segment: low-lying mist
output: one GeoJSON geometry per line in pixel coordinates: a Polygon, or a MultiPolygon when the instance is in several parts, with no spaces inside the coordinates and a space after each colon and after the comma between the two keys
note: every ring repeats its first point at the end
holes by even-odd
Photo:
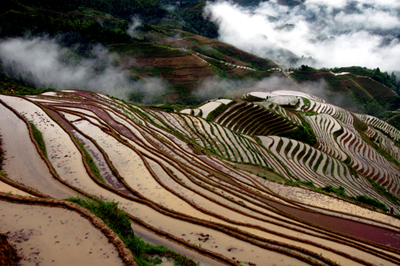
{"type": "Polygon", "coordinates": [[[50,87],[60,90],[65,89],[90,90],[107,94],[128,100],[134,95],[140,100],[145,103],[151,103],[161,95],[166,89],[166,82],[157,78],[149,78],[144,81],[137,81],[131,78],[129,71],[119,68],[116,63],[119,55],[112,53],[105,47],[101,45],[95,45],[86,53],[90,56],[83,57],[74,52],[78,47],[66,48],[59,45],[56,38],[42,37],[34,37],[32,38],[19,38],[11,39],[0,42],[0,56],[3,66],[7,73],[39,88],[50,87]]]}
{"type": "Polygon", "coordinates": [[[394,0],[377,1],[369,0],[334,1],[320,0],[306,0],[303,4],[292,7],[278,5],[277,0],[263,1],[258,6],[251,8],[245,8],[227,1],[208,2],[204,10],[204,15],[219,26],[219,39],[234,46],[257,55],[270,58],[288,66],[298,66],[306,64],[319,68],[325,67],[364,66],[370,68],[380,67],[384,71],[400,70],[400,1],[394,0]],[[287,57],[291,55],[287,50],[293,52],[300,60],[295,62],[287,57]]]}
{"type": "Polygon", "coordinates": [[[226,79],[218,77],[215,77],[203,80],[200,84],[198,89],[192,93],[203,101],[215,98],[223,97],[228,98],[241,98],[243,95],[253,91],[267,91],[269,92],[277,90],[284,90],[299,91],[317,96],[325,100],[334,104],[338,104],[343,99],[342,95],[333,94],[329,92],[327,83],[323,79],[316,81],[302,82],[301,84],[297,84],[289,78],[281,76],[273,76],[259,80],[250,79],[246,80],[238,80],[226,79]]]}

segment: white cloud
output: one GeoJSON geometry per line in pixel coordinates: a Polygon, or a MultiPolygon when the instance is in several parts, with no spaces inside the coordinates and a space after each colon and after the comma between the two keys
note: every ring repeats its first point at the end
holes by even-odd
{"type": "Polygon", "coordinates": [[[87,51],[93,55],[89,58],[80,58],[70,49],[61,47],[56,40],[45,37],[36,37],[34,38],[16,38],[0,42],[0,58],[8,71],[12,71],[14,76],[21,77],[26,81],[38,87],[52,87],[58,89],[82,89],[101,92],[121,98],[128,99],[133,92],[141,92],[144,102],[150,103],[164,92],[166,88],[166,82],[157,78],[149,78],[145,81],[138,81],[134,82],[129,79],[129,72],[118,67],[114,63],[118,55],[111,53],[104,46],[98,45],[87,51]],[[65,59],[76,58],[77,60],[71,62],[65,59]]]}
{"type": "Polygon", "coordinates": [[[135,37],[138,38],[139,36],[139,31],[137,31],[137,28],[141,26],[142,26],[142,22],[140,18],[137,16],[133,16],[132,18],[132,22],[128,25],[128,29],[127,32],[131,37],[135,37]]]}
{"type": "Polygon", "coordinates": [[[260,56],[268,57],[284,64],[289,65],[282,53],[282,49],[289,50],[298,56],[312,57],[316,61],[314,67],[329,67],[358,65],[373,68],[379,67],[384,70],[400,69],[400,43],[395,37],[400,35],[400,1],[385,0],[380,2],[370,0],[348,1],[307,0],[304,4],[291,8],[284,6],[278,5],[276,1],[263,2],[257,7],[249,9],[224,1],[215,2],[207,4],[204,11],[219,27],[219,39],[260,56]]]}

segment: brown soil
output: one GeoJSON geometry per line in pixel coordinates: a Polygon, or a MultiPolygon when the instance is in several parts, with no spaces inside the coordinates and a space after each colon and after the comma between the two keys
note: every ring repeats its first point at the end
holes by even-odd
{"type": "Polygon", "coordinates": [[[231,76],[239,76],[243,74],[249,73],[250,72],[254,72],[252,71],[247,69],[237,68],[237,67],[226,71],[227,74],[231,76]]]}
{"type": "Polygon", "coordinates": [[[179,98],[179,94],[177,93],[170,93],[172,94],[167,94],[163,96],[164,102],[174,102],[178,100],[179,98]]]}
{"type": "Polygon", "coordinates": [[[19,259],[15,250],[9,243],[5,235],[0,234],[0,265],[5,266],[17,266],[18,264],[19,259]]]}
{"type": "Polygon", "coordinates": [[[181,39],[177,39],[168,37],[169,38],[166,38],[158,39],[157,42],[160,43],[168,45],[172,45],[176,46],[183,47],[190,49],[193,49],[198,47],[198,45],[192,42],[181,39]]]}
{"type": "Polygon", "coordinates": [[[205,44],[207,44],[216,42],[215,40],[207,38],[202,36],[196,35],[192,36],[186,38],[189,39],[191,39],[189,38],[195,39],[205,44]]]}
{"type": "Polygon", "coordinates": [[[52,199],[29,198],[11,195],[0,192],[0,203],[2,206],[2,220],[10,221],[7,223],[1,223],[0,226],[8,227],[8,233],[15,243],[26,251],[24,258],[39,262],[42,258],[48,261],[51,257],[55,260],[58,260],[65,265],[75,256],[82,252],[82,247],[91,251],[78,262],[89,261],[96,259],[100,262],[100,257],[108,261],[117,261],[121,260],[126,265],[138,266],[131,253],[120,239],[102,220],[86,209],[74,203],[52,199]],[[52,234],[57,236],[55,242],[58,246],[49,244],[54,237],[45,237],[52,234]],[[62,256],[58,252],[55,255],[50,251],[58,249],[63,252],[62,256]],[[90,237],[88,234],[80,236],[78,232],[82,232],[85,230],[90,233],[90,237]],[[68,249],[77,251],[72,255],[67,252],[68,249]],[[34,253],[30,247],[33,247],[35,251],[40,251],[41,255],[34,253]],[[48,246],[47,249],[36,241],[40,241],[48,246]],[[76,245],[67,245],[71,242],[81,242],[76,245]],[[63,236],[65,242],[60,243],[63,236]],[[13,230],[22,227],[22,230],[13,230]],[[111,253],[105,255],[105,251],[111,253]],[[60,228],[67,228],[61,231],[60,228]],[[12,208],[7,207],[12,204],[12,208]],[[46,227],[41,225],[47,224],[46,227]],[[76,247],[80,245],[80,249],[76,247]]]}
{"type": "MultiPolygon", "coordinates": [[[[203,68],[187,69],[188,68],[184,69],[175,70],[171,73],[175,76],[183,76],[186,78],[187,76],[191,77],[195,77],[208,76],[214,74],[214,72],[210,69],[212,68],[203,68]]],[[[178,78],[183,78],[181,77],[180,77],[178,78]]]]}
{"type": "Polygon", "coordinates": [[[136,59],[137,63],[138,63],[143,66],[164,67],[183,68],[202,67],[206,65],[208,63],[205,63],[200,60],[195,60],[192,55],[188,55],[186,56],[179,57],[157,58],[140,58],[136,59]]]}
{"type": "Polygon", "coordinates": [[[234,58],[224,55],[221,56],[229,63],[233,63],[234,61],[236,65],[244,66],[248,66],[248,63],[244,62],[234,58]]]}

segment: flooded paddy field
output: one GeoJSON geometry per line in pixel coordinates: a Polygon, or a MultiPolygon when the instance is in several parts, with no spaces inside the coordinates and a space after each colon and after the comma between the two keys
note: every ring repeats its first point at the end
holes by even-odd
{"type": "MultiPolygon", "coordinates": [[[[88,265],[88,260],[101,260],[104,265],[123,265],[127,263],[111,243],[105,244],[101,235],[70,210],[28,203],[33,199],[63,199],[75,196],[118,202],[118,207],[126,212],[137,235],[154,244],[162,244],[206,265],[265,265],[266,261],[271,265],[396,265],[400,257],[400,223],[398,219],[381,211],[343,200],[328,193],[324,194],[300,186],[288,186],[289,182],[308,181],[319,188],[327,185],[342,186],[349,195],[356,196],[364,189],[391,207],[391,202],[376,191],[363,175],[373,175],[384,180],[390,180],[397,171],[391,163],[387,162],[388,169],[370,171],[362,155],[375,156],[365,145],[355,141],[355,131],[349,126],[335,145],[329,146],[328,141],[335,141],[334,134],[342,124],[326,113],[333,112],[332,107],[319,102],[312,105],[325,114],[319,118],[310,118],[322,144],[312,147],[297,140],[275,136],[252,137],[233,130],[243,131],[245,120],[239,111],[231,115],[222,113],[211,121],[185,114],[170,113],[133,106],[101,94],[70,90],[23,98],[0,95],[0,123],[8,127],[0,127],[1,147],[4,152],[2,170],[12,182],[20,182],[16,186],[0,181],[0,204],[3,226],[0,231],[15,232],[33,232],[32,239],[19,243],[14,241],[26,261],[47,262],[59,259],[52,254],[63,242],[62,250],[77,255],[69,259],[88,265]],[[77,228],[76,233],[87,231],[94,237],[81,239],[63,228],[64,222],[77,228]],[[353,153],[358,153],[350,163],[359,174],[356,178],[344,160],[353,153]],[[22,203],[11,203],[12,195],[21,195],[22,203]],[[50,248],[56,230],[60,242],[50,248]],[[43,244],[43,251],[31,244],[33,240],[43,244]],[[42,140],[33,134],[34,130],[30,123],[40,132],[42,140]],[[63,223],[56,225],[50,217],[58,217],[63,223]],[[43,226],[50,227],[47,233],[41,231],[43,226]],[[86,251],[92,256],[80,259],[86,251]],[[38,253],[26,253],[31,247],[38,253]],[[97,254],[99,247],[107,252],[97,254]],[[216,121],[225,121],[229,128],[216,121]],[[26,224],[29,216],[32,224],[26,224]],[[34,188],[38,193],[29,193],[34,188]]],[[[304,95],[289,93],[289,99],[277,91],[279,101],[266,107],[234,104],[240,108],[251,107],[254,117],[265,108],[274,108],[271,112],[285,121],[296,115],[278,105],[284,103],[295,104],[294,100],[304,95]]],[[[205,106],[202,114],[209,114],[227,100],[205,106]]],[[[388,181],[392,192],[397,192],[397,181],[388,181]]],[[[163,256],[161,266],[173,263],[163,256]]],[[[302,99],[296,108],[307,108],[302,99]]],[[[302,123],[297,116],[293,123],[302,123]]],[[[310,96],[309,100],[320,101],[310,96]]]]}

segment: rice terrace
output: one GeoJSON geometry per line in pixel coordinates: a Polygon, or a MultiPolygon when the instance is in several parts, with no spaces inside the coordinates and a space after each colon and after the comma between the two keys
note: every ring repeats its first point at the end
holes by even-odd
{"type": "Polygon", "coordinates": [[[164,244],[179,251],[151,251],[146,260],[189,260],[180,265],[257,265],[310,265],[397,265],[400,258],[400,221],[396,215],[399,211],[399,148],[393,143],[400,138],[399,130],[374,117],[349,112],[312,95],[293,91],[252,92],[237,100],[214,99],[194,109],[186,109],[178,113],[136,106],[103,94],[86,91],[65,90],[25,96],[0,95],[1,111],[1,134],[2,162],[0,204],[1,233],[9,232],[7,240],[16,247],[17,254],[29,263],[67,265],[71,263],[105,265],[136,265],[135,256],[145,256],[133,242],[139,236],[156,244],[164,244]],[[111,230],[114,222],[107,219],[111,211],[100,219],[78,204],[95,209],[123,210],[128,225],[115,232],[111,230]],[[300,139],[293,138],[291,133],[296,132],[300,139]],[[393,216],[385,213],[392,207],[393,216]]]}
{"type": "Polygon", "coordinates": [[[31,0],[8,0],[0,5],[0,266],[118,266],[225,266],[375,265],[379,266],[400,265],[400,1],[347,0],[343,1],[309,0],[118,0],[65,1],[31,0]]]}

